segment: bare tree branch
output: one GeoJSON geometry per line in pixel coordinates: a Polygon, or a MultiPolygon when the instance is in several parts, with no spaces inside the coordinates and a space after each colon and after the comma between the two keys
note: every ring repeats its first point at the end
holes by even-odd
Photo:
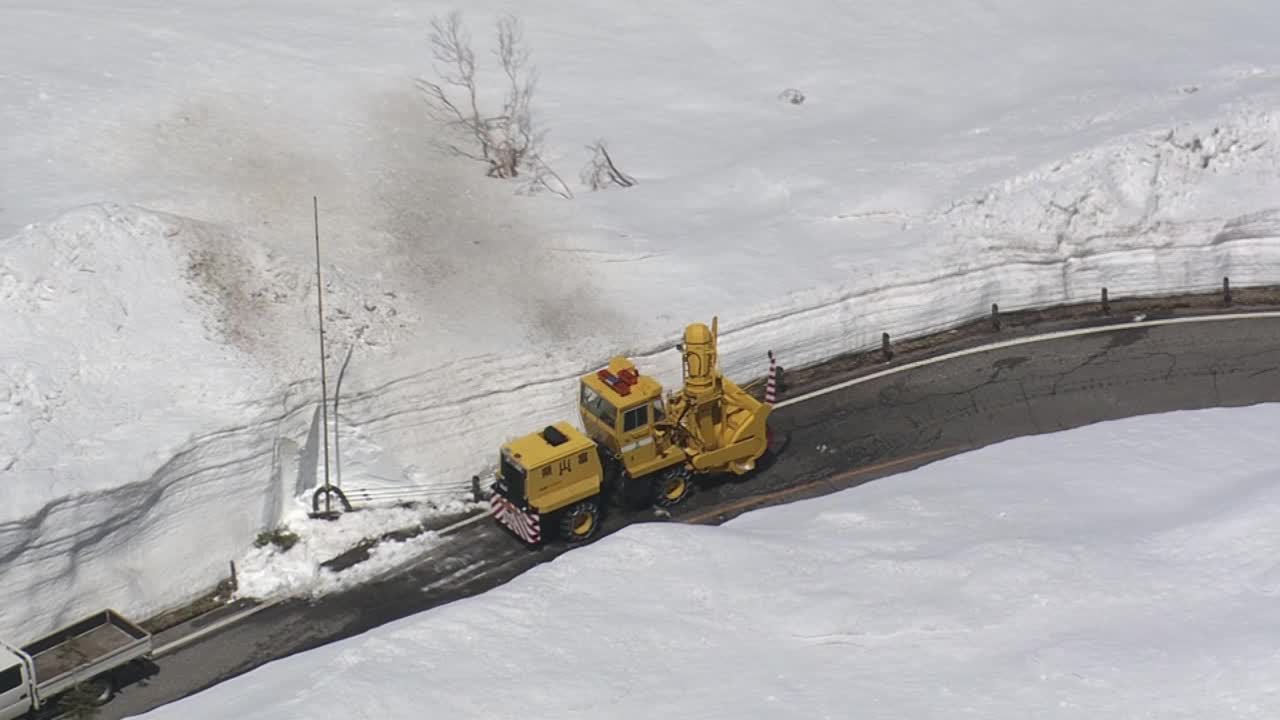
{"type": "Polygon", "coordinates": [[[624,187],[630,187],[636,184],[635,180],[618,169],[613,162],[611,157],[603,140],[600,140],[598,144],[608,169],[610,178],[616,183],[624,187]]]}
{"type": "Polygon", "coordinates": [[[565,199],[572,199],[573,195],[572,191],[566,182],[547,164],[539,158],[535,158],[531,166],[532,177],[528,185],[528,193],[532,194],[541,190],[545,190],[565,199]]]}
{"type": "Polygon", "coordinates": [[[482,114],[478,100],[476,64],[470,37],[463,25],[460,12],[454,11],[443,19],[432,18],[430,40],[436,80],[419,79],[416,84],[424,94],[431,117],[451,130],[468,136],[477,149],[467,151],[453,143],[437,143],[440,147],[455,155],[485,163],[489,177],[514,178],[526,173],[532,175],[532,182],[562,196],[573,196],[568,187],[539,157],[546,132],[537,126],[532,106],[537,82],[537,76],[519,19],[510,15],[499,18],[496,29],[496,46],[493,53],[504,76],[505,86],[501,111],[494,115],[482,114]]]}
{"type": "Polygon", "coordinates": [[[631,187],[638,183],[635,179],[618,169],[608,151],[604,139],[599,139],[592,145],[586,147],[593,154],[579,175],[584,183],[593,190],[601,190],[612,184],[622,187],[631,187]]]}

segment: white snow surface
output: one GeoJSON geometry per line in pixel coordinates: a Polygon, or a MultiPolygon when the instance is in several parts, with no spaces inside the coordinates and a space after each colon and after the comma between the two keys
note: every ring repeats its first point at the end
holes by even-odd
{"type": "Polygon", "coordinates": [[[350,486],[414,485],[442,503],[460,494],[504,439],[573,413],[574,377],[625,351],[667,383],[677,377],[674,341],[685,324],[721,316],[725,371],[741,380],[761,375],[769,348],[789,367],[974,317],[997,302],[1006,310],[1095,297],[1104,284],[1116,296],[1276,281],[1280,171],[1280,49],[1274,41],[1280,6],[1257,2],[1039,2],[871,3],[806,0],[784,3],[466,3],[482,71],[482,102],[492,108],[499,77],[489,60],[493,19],[507,9],[520,13],[540,76],[536,107],[547,136],[545,159],[572,183],[598,136],[638,186],[561,199],[483,177],[480,167],[432,149],[444,131],[428,121],[412,79],[431,73],[427,21],[449,4],[400,0],[264,0],[260,2],[11,0],[0,7],[0,168],[0,378],[0,635],[21,639],[104,605],[141,615],[187,600],[209,586],[317,480],[318,432],[311,196],[321,197],[330,384],[351,349],[337,425],[343,481],[350,486]],[[790,86],[806,93],[801,106],[777,99],[790,86]]]}
{"type": "Polygon", "coordinates": [[[418,718],[426,707],[441,717],[680,718],[1099,718],[1273,718],[1280,714],[1280,658],[1273,640],[1280,631],[1280,525],[1280,460],[1269,449],[1280,406],[1261,405],[1140,417],[1009,441],[823,498],[752,512],[719,527],[638,524],[537,567],[497,589],[388,624],[364,634],[279,661],[142,716],[154,720],[358,717],[418,718]]]}
{"type": "Polygon", "coordinates": [[[296,535],[296,544],[286,549],[272,543],[258,544],[243,555],[237,564],[237,597],[264,599],[305,596],[314,597],[345,589],[397,570],[413,562],[440,540],[437,533],[430,530],[404,540],[383,539],[368,549],[369,558],[341,571],[333,571],[322,564],[360,545],[365,541],[377,539],[389,530],[409,529],[428,521],[443,510],[459,513],[479,509],[475,505],[458,502],[442,508],[381,507],[361,510],[343,515],[340,522],[309,517],[307,503],[295,503],[285,511],[284,518],[277,527],[296,535]]]}

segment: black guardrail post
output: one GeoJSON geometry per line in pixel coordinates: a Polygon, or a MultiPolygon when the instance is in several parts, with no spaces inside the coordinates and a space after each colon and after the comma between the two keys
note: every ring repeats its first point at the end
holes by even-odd
{"type": "Polygon", "coordinates": [[[884,362],[892,361],[893,353],[891,346],[890,337],[889,333],[885,332],[882,335],[882,354],[884,362]]]}
{"type": "Polygon", "coordinates": [[[1229,281],[1229,277],[1223,277],[1223,300],[1225,306],[1231,306],[1233,301],[1229,281]]]}
{"type": "Polygon", "coordinates": [[[1001,329],[1001,322],[999,314],[998,303],[992,303],[991,310],[991,316],[992,328],[994,332],[999,332],[1001,329]]]}
{"type": "Polygon", "coordinates": [[[1101,306],[1103,315],[1108,316],[1110,315],[1110,306],[1107,287],[1103,287],[1101,290],[1101,306]]]}

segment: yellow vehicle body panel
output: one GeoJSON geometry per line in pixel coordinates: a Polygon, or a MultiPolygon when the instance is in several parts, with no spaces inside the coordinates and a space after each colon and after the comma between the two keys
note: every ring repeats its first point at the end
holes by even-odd
{"type": "Polygon", "coordinates": [[[590,474],[584,474],[574,478],[546,484],[545,486],[532,488],[530,492],[530,505],[541,514],[549,514],[578,502],[600,495],[603,479],[601,472],[590,474]]]}
{"type": "Polygon", "coordinates": [[[683,449],[677,446],[670,446],[661,454],[653,453],[651,457],[641,458],[624,456],[624,465],[631,477],[643,477],[664,470],[687,460],[687,457],[683,449]]]}
{"type": "Polygon", "coordinates": [[[606,369],[615,376],[625,370],[637,371],[638,382],[630,388],[629,395],[624,395],[607,383],[595,372],[582,376],[581,381],[608,399],[618,408],[631,407],[660,396],[663,388],[653,377],[639,374],[634,365],[629,359],[616,355],[610,362],[606,369]]]}
{"type": "Polygon", "coordinates": [[[525,469],[542,467],[594,447],[592,441],[569,423],[562,421],[551,425],[566,437],[567,442],[558,446],[553,446],[538,432],[529,434],[508,442],[504,448],[509,450],[525,469]]]}
{"type": "Polygon", "coordinates": [[[599,493],[603,482],[603,472],[595,442],[567,422],[561,421],[551,426],[565,438],[565,442],[554,446],[546,437],[546,431],[532,433],[512,441],[503,446],[525,471],[525,497],[530,507],[541,513],[550,513],[599,493]]]}

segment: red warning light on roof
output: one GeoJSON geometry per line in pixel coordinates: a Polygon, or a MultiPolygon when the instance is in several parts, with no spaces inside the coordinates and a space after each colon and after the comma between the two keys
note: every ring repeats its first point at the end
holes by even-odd
{"type": "Polygon", "coordinates": [[[620,377],[613,375],[607,368],[598,371],[597,376],[611,388],[620,395],[627,396],[630,394],[631,388],[630,384],[625,380],[620,377]]]}

